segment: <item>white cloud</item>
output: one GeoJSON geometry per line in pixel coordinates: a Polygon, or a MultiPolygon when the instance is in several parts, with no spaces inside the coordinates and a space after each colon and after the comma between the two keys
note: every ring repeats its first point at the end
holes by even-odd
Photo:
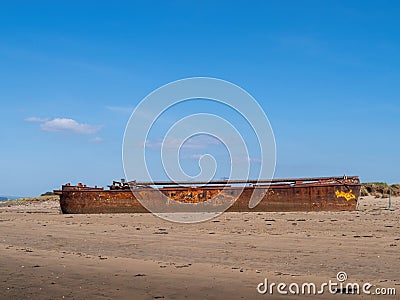
{"type": "Polygon", "coordinates": [[[45,122],[40,125],[41,129],[45,131],[53,131],[57,132],[64,131],[68,131],[81,134],[93,134],[99,131],[101,127],[97,126],[94,126],[86,124],[79,123],[76,121],[72,119],[64,118],[56,118],[52,120],[50,120],[45,122]]]}
{"type": "Polygon", "coordinates": [[[46,118],[31,117],[27,117],[29,118],[23,119],[27,122],[45,122],[49,120],[46,118]]]}
{"type": "Polygon", "coordinates": [[[45,131],[56,132],[71,132],[81,134],[93,134],[98,132],[101,128],[101,126],[95,126],[78,122],[75,120],[67,118],[55,118],[51,120],[47,119],[43,119],[34,117],[31,117],[24,120],[30,122],[41,122],[40,126],[41,130],[45,131]]]}
{"type": "Polygon", "coordinates": [[[90,139],[89,142],[94,143],[99,143],[105,141],[103,139],[99,137],[97,137],[90,139]]]}

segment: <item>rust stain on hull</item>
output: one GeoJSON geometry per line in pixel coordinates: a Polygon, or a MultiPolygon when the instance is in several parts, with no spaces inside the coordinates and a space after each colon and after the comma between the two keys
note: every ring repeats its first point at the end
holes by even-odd
{"type": "Polygon", "coordinates": [[[158,212],[157,208],[163,209],[168,208],[168,212],[185,212],[185,208],[180,203],[201,203],[205,204],[200,211],[216,211],[228,203],[232,203],[227,212],[278,212],[301,211],[327,211],[356,210],[361,187],[358,177],[325,177],[323,178],[289,179],[276,179],[268,181],[268,185],[257,185],[241,187],[227,185],[227,182],[212,182],[216,185],[198,186],[168,186],[157,189],[137,183],[122,183],[114,182],[109,190],[87,187],[80,184],[78,186],[64,185],[61,190],[55,191],[60,197],[60,205],[63,213],[145,213],[149,211],[138,201],[137,196],[151,203],[153,212],[158,212]],[[258,205],[253,208],[249,208],[249,201],[253,193],[265,193],[258,205]],[[165,197],[160,195],[159,190],[165,197]],[[135,193],[130,189],[134,189],[135,193]]]}

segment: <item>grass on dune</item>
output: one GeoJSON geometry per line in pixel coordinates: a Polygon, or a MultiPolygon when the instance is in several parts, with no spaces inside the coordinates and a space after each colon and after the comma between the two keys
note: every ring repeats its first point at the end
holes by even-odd
{"type": "Polygon", "coordinates": [[[58,201],[60,196],[54,195],[51,196],[44,196],[30,197],[26,197],[20,198],[13,200],[8,200],[2,202],[4,203],[13,203],[38,201],[58,201]]]}

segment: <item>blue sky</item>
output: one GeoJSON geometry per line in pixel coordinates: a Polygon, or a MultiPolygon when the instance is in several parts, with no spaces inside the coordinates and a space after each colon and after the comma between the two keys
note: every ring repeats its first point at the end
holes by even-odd
{"type": "MultiPolygon", "coordinates": [[[[275,134],[277,150],[276,177],[339,175],[345,173],[359,175],[363,181],[399,182],[400,76],[400,4],[396,1],[147,1],[138,2],[65,1],[15,1],[0,4],[0,99],[1,107],[0,130],[1,145],[0,168],[0,195],[34,195],[56,188],[67,182],[104,186],[124,176],[121,157],[123,133],[132,109],[151,91],[171,81],[194,76],[210,76],[230,81],[242,87],[255,97],[268,116],[275,134]]],[[[202,105],[183,106],[179,112],[208,112],[202,105]]],[[[197,160],[183,162],[190,173],[193,164],[197,169],[197,160]]]]}

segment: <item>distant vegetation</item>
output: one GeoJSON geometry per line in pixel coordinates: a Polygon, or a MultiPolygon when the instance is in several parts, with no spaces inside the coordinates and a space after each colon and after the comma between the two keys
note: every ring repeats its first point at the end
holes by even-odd
{"type": "Polygon", "coordinates": [[[53,195],[55,196],[45,196],[31,197],[27,197],[10,200],[10,199],[6,201],[2,201],[0,205],[1,206],[16,204],[26,203],[33,202],[37,202],[44,201],[42,202],[49,201],[59,201],[59,196],[57,195],[53,195]]]}
{"type": "Polygon", "coordinates": [[[374,196],[377,198],[385,198],[389,197],[390,190],[392,196],[400,196],[400,184],[396,184],[388,185],[387,183],[383,182],[370,182],[368,183],[363,183],[361,189],[361,196],[374,196]]]}
{"type": "Polygon", "coordinates": [[[54,196],[55,195],[54,192],[46,192],[40,195],[41,196],[54,196]]]}

